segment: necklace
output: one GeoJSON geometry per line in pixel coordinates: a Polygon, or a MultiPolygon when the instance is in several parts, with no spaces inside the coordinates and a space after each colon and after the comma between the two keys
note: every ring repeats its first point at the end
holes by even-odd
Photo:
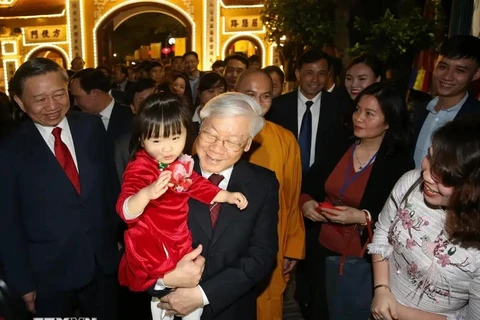
{"type": "MultiPolygon", "coordinates": [[[[376,156],[376,154],[372,157],[369,156],[368,158],[369,160],[365,162],[362,163],[359,159],[356,152],[354,152],[354,156],[356,160],[359,165],[359,170],[365,169],[363,168],[368,165],[373,161],[376,156]]],[[[355,150],[358,151],[358,148],[355,150]]],[[[360,145],[359,143],[358,146],[360,145]]]]}

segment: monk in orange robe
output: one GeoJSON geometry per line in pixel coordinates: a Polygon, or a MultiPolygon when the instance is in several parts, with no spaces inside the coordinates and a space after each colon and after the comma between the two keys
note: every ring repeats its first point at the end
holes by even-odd
{"type": "MultiPolygon", "coordinates": [[[[274,171],[279,182],[279,212],[278,229],[279,249],[275,268],[267,286],[257,299],[257,320],[281,320],[283,315],[283,295],[289,278],[289,274],[299,260],[304,258],[305,232],[303,217],[299,205],[299,197],[301,189],[301,165],[300,150],[297,140],[291,132],[278,125],[265,120],[265,126],[253,140],[250,150],[246,155],[249,161],[274,171]]],[[[239,78],[235,86],[235,91],[247,94],[258,101],[262,108],[264,116],[271,107],[273,85],[270,76],[262,70],[246,70],[239,78]]]]}

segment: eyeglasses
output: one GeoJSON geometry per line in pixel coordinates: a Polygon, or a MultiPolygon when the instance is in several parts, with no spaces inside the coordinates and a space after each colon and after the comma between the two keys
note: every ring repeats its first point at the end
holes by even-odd
{"type": "Polygon", "coordinates": [[[213,144],[217,142],[217,141],[221,141],[224,148],[228,151],[237,152],[241,150],[244,146],[248,139],[243,142],[240,143],[234,142],[227,140],[223,140],[216,136],[204,130],[200,130],[199,138],[203,141],[209,144],[213,144]]]}
{"type": "Polygon", "coordinates": [[[260,94],[257,98],[257,95],[255,93],[251,92],[246,94],[254,99],[257,99],[265,102],[266,101],[271,101],[272,99],[272,95],[269,93],[260,94]]]}

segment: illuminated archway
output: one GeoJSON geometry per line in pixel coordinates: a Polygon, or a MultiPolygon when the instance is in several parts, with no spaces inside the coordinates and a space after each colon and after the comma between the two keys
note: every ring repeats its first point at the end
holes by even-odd
{"type": "Polygon", "coordinates": [[[114,29],[114,23],[116,27],[128,19],[138,14],[150,12],[154,12],[168,15],[179,21],[187,29],[187,36],[186,51],[195,50],[196,46],[195,40],[196,38],[196,32],[195,23],[188,13],[176,5],[164,0],[152,0],[146,1],[124,2],[112,8],[103,15],[96,23],[93,29],[94,57],[94,63],[96,67],[100,61],[99,53],[104,51],[106,45],[109,45],[110,50],[111,44],[109,38],[114,29]],[[115,20],[120,20],[115,22],[115,20]]]}
{"type": "Polygon", "coordinates": [[[48,58],[56,62],[60,65],[66,69],[68,69],[69,59],[68,54],[60,47],[53,45],[41,45],[37,46],[27,53],[24,60],[29,60],[30,58],[41,57],[48,58]],[[61,64],[60,61],[58,58],[61,58],[61,64]]]}
{"type": "Polygon", "coordinates": [[[254,35],[248,34],[243,34],[243,33],[231,37],[225,42],[223,47],[222,50],[222,59],[226,59],[224,58],[229,55],[229,51],[233,44],[234,45],[237,41],[241,41],[243,40],[247,41],[251,43],[258,49],[258,53],[257,54],[261,57],[262,61],[262,66],[266,66],[266,50],[263,42],[261,39],[254,35]]]}

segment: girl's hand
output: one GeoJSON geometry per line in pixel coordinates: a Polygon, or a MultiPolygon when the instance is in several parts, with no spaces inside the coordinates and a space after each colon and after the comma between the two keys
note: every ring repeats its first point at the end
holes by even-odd
{"type": "Polygon", "coordinates": [[[229,192],[229,195],[227,201],[228,203],[237,205],[237,207],[241,210],[242,210],[246,208],[248,204],[248,202],[246,198],[242,193],[236,192],[229,192]]]}
{"type": "Polygon", "coordinates": [[[305,217],[312,221],[317,222],[327,222],[327,221],[324,216],[317,211],[318,203],[318,202],[314,200],[311,200],[304,203],[301,209],[304,216],[305,217]]]}
{"type": "Polygon", "coordinates": [[[388,289],[384,288],[378,288],[375,292],[371,307],[372,315],[375,320],[394,320],[398,319],[397,304],[395,299],[392,293],[388,289]]]}
{"type": "Polygon", "coordinates": [[[326,208],[322,208],[321,211],[322,215],[331,222],[335,223],[348,225],[349,224],[358,224],[356,223],[362,224],[366,223],[365,218],[365,212],[361,210],[355,208],[344,206],[335,206],[335,209],[326,208]]]}
{"type": "Polygon", "coordinates": [[[168,188],[171,184],[169,182],[172,174],[171,171],[166,170],[161,172],[158,179],[150,185],[144,188],[144,191],[146,195],[149,200],[153,200],[158,198],[166,192],[168,188]]]}

